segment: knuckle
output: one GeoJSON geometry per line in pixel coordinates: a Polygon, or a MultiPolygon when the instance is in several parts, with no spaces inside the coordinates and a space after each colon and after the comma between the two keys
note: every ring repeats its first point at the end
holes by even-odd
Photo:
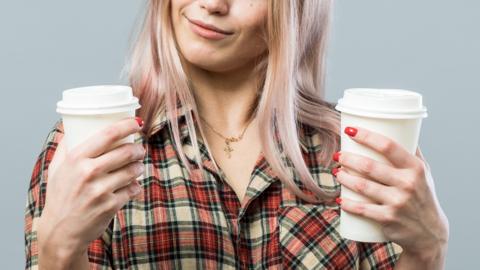
{"type": "Polygon", "coordinates": [[[426,172],[425,169],[425,167],[423,163],[421,162],[417,162],[415,168],[415,175],[418,177],[424,177],[426,172]]]}
{"type": "Polygon", "coordinates": [[[102,200],[103,198],[107,193],[106,189],[101,185],[97,184],[92,184],[89,189],[89,193],[92,199],[92,200],[97,201],[102,200]]]}
{"type": "Polygon", "coordinates": [[[396,211],[391,209],[384,212],[383,219],[381,220],[383,224],[390,224],[395,222],[396,220],[396,211]]]}
{"type": "Polygon", "coordinates": [[[114,213],[118,211],[121,207],[121,204],[117,201],[119,200],[113,199],[112,199],[108,201],[108,206],[107,204],[108,210],[109,212],[114,213]]]}
{"type": "Polygon", "coordinates": [[[119,129],[115,126],[110,126],[105,129],[105,136],[111,141],[115,141],[120,139],[121,135],[119,129]]]}
{"type": "Polygon", "coordinates": [[[381,143],[379,148],[382,153],[384,154],[388,154],[392,152],[395,146],[395,143],[391,140],[387,139],[389,140],[386,140],[382,143],[381,143]]]}
{"type": "Polygon", "coordinates": [[[93,164],[89,162],[83,162],[80,168],[80,176],[81,180],[85,181],[89,180],[93,178],[94,174],[97,170],[93,164]]]}
{"type": "Polygon", "coordinates": [[[112,198],[107,200],[103,203],[103,208],[102,210],[110,215],[112,215],[118,211],[117,205],[118,207],[118,202],[114,199],[112,198]]]}
{"type": "Polygon", "coordinates": [[[360,180],[356,182],[354,186],[358,193],[359,192],[364,194],[368,187],[368,182],[364,180],[360,180]]]}
{"type": "Polygon", "coordinates": [[[90,173],[92,176],[96,176],[101,174],[102,170],[102,166],[99,164],[95,162],[92,162],[90,166],[90,173]]]}
{"type": "Polygon", "coordinates": [[[130,147],[126,146],[128,147],[123,147],[121,151],[121,155],[127,159],[128,160],[134,160],[136,156],[136,153],[132,147],[130,147]]]}
{"type": "Polygon", "coordinates": [[[413,177],[409,179],[405,180],[403,186],[403,190],[410,194],[414,192],[416,187],[416,182],[413,177]]]}
{"type": "Polygon", "coordinates": [[[364,215],[366,210],[364,205],[360,203],[355,206],[354,207],[355,210],[354,210],[357,214],[362,215],[364,215]]]}
{"type": "Polygon", "coordinates": [[[360,169],[363,174],[368,174],[373,171],[375,167],[375,163],[372,160],[368,159],[363,159],[363,160],[360,164],[360,169]]]}
{"type": "Polygon", "coordinates": [[[391,199],[391,204],[393,209],[402,209],[400,208],[404,207],[406,201],[404,197],[400,196],[392,196],[391,199]]]}

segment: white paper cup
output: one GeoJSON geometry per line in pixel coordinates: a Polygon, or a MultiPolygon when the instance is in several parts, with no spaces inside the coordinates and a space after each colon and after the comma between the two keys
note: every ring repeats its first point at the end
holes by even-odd
{"type": "MultiPolygon", "coordinates": [[[[64,137],[68,149],[72,149],[76,146],[84,141],[96,132],[116,122],[129,117],[135,117],[135,110],[141,107],[138,102],[138,98],[134,97],[131,87],[119,85],[100,85],[96,86],[84,87],[65,90],[62,95],[62,100],[57,103],[57,110],[62,116],[64,131],[64,137]]],[[[120,140],[112,145],[110,150],[124,143],[133,143],[135,138],[133,134],[125,138],[120,140]]]]}
{"type": "MultiPolygon", "coordinates": [[[[412,154],[416,153],[421,126],[422,119],[427,117],[427,112],[422,103],[422,95],[411,91],[395,89],[378,89],[356,88],[345,90],[344,95],[337,104],[336,109],[341,112],[341,150],[369,157],[375,160],[391,165],[391,163],[378,153],[354,141],[342,131],[348,126],[359,126],[389,137],[401,145],[412,154]]],[[[356,215],[341,210],[339,231],[341,236],[347,239],[362,242],[383,242],[387,241],[380,224],[372,220],[356,215]]],[[[341,186],[341,197],[362,202],[372,202],[368,198],[343,186],[341,186]]],[[[359,175],[354,172],[341,168],[354,175],[359,175]]]]}

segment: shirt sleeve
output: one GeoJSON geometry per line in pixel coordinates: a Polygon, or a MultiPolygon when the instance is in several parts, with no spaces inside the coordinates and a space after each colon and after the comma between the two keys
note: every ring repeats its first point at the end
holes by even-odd
{"type": "MultiPolygon", "coordinates": [[[[37,229],[38,221],[45,204],[47,178],[48,172],[48,167],[53,158],[57,146],[63,135],[63,127],[61,119],[55,123],[53,128],[49,132],[44,142],[39,155],[35,161],[27,193],[24,221],[25,260],[26,258],[25,269],[29,270],[38,269],[38,256],[37,229]]],[[[111,269],[111,252],[110,248],[111,230],[111,226],[109,226],[103,235],[89,245],[88,253],[91,269],[111,269]]]]}
{"type": "Polygon", "coordinates": [[[359,253],[360,269],[383,269],[381,270],[393,269],[400,256],[402,249],[399,245],[393,242],[375,243],[368,243],[358,242],[359,253]]]}

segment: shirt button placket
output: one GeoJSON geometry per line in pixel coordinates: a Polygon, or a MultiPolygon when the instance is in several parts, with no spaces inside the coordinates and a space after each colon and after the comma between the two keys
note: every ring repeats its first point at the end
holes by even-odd
{"type": "Polygon", "coordinates": [[[237,249],[239,252],[239,256],[240,264],[242,269],[248,269],[248,263],[247,261],[248,257],[246,253],[245,254],[246,251],[242,245],[242,241],[241,241],[243,236],[242,229],[242,225],[240,217],[237,222],[238,233],[237,238],[237,249]]]}

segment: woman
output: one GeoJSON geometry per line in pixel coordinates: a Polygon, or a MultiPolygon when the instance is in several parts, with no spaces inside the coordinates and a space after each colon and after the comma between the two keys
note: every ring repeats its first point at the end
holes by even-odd
{"type": "Polygon", "coordinates": [[[130,83],[143,105],[136,119],[126,119],[104,130],[69,152],[63,147],[63,125],[59,120],[50,133],[33,171],[26,212],[26,238],[27,268],[54,269],[243,269],[251,268],[262,269],[439,269],[443,267],[448,237],[448,222],[436,199],[432,180],[419,151],[415,157],[387,138],[359,127],[350,127],[345,130],[354,140],[384,154],[394,165],[388,166],[348,152],[334,154],[339,148],[339,117],[333,106],[322,99],[324,62],[331,1],[319,0],[278,1],[272,0],[151,0],[129,66],[130,83]],[[341,238],[338,233],[339,203],[343,209],[381,222],[390,243],[359,243],[341,238]],[[339,199],[339,183],[371,197],[375,205],[339,199]],[[108,150],[113,141],[138,132],[137,142],[108,150]],[[355,177],[337,168],[347,167],[366,177],[355,177]]]}

